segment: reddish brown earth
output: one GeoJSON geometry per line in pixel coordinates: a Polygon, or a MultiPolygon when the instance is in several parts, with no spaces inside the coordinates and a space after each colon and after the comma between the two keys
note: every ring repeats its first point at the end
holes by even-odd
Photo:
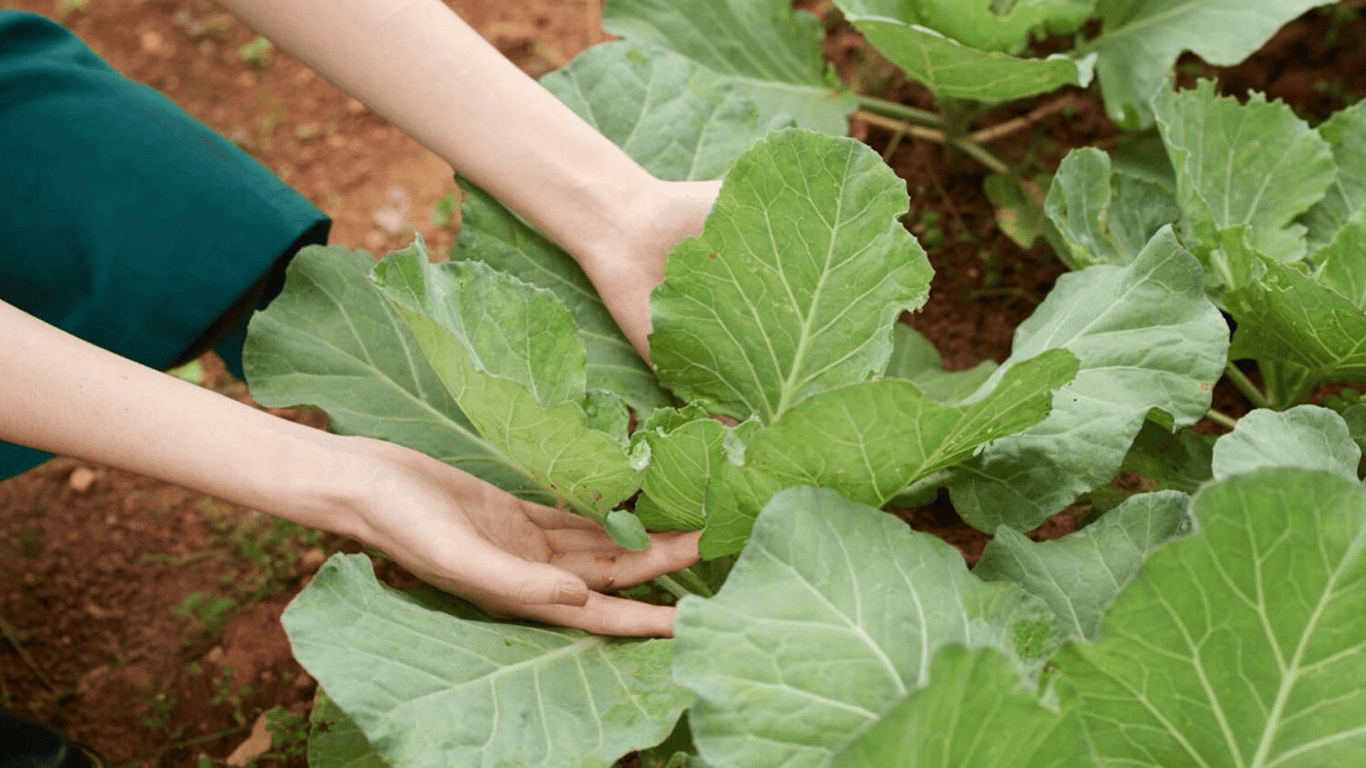
{"type": "MultiPolygon", "coordinates": [[[[275,710],[281,733],[259,764],[304,765],[299,742],[287,734],[308,712],[316,685],[292,659],[277,617],[329,553],[357,545],[301,530],[195,493],[117,471],[57,459],[0,487],[0,705],[41,718],[99,749],[120,767],[222,765],[264,712],[275,710]]],[[[438,253],[449,246],[454,232],[433,225],[429,215],[437,200],[455,188],[446,164],[284,54],[274,50],[263,68],[242,61],[237,49],[256,35],[208,0],[0,0],[0,4],[59,17],[124,74],[157,87],[195,116],[236,141],[335,218],[333,241],[382,253],[405,245],[420,231],[438,253]],[[376,223],[375,212],[406,199],[407,217],[391,232],[376,223]]],[[[1063,268],[1044,244],[1024,251],[1000,233],[981,189],[984,169],[963,156],[946,158],[937,144],[907,138],[896,143],[887,158],[907,182],[915,206],[906,223],[925,243],[937,273],[928,306],[909,320],[936,342],[951,370],[1005,358],[1014,327],[1034,310],[1063,268]]],[[[1318,119],[1366,95],[1366,22],[1356,2],[1294,22],[1247,63],[1221,73],[1231,92],[1266,91],[1318,119]]],[[[540,75],[604,37],[598,28],[599,0],[447,0],[525,70],[540,75]]],[[[993,151],[1030,172],[1052,170],[1070,147],[1106,142],[1116,135],[1093,94],[1077,91],[1074,104],[992,145],[993,151]]],[[[826,47],[844,75],[890,98],[932,107],[924,91],[899,79],[848,30],[835,25],[826,47]]],[[[914,527],[938,533],[975,559],[987,537],[968,529],[943,502],[902,514],[914,527]]],[[[206,357],[206,383],[229,396],[248,400],[244,389],[206,357]]],[[[1033,110],[1057,94],[999,108],[979,121],[986,126],[1033,110]]],[[[882,152],[892,144],[891,131],[855,122],[853,132],[882,152]]],[[[1065,513],[1034,534],[1050,538],[1072,529],[1072,517],[1065,513]]],[[[1190,57],[1182,62],[1183,78],[1214,71],[1190,57]]],[[[1245,406],[1221,388],[1216,404],[1235,414],[1245,406]]],[[[321,426],[316,412],[279,412],[321,426]]],[[[828,3],[802,2],[820,12],[828,3]]]]}

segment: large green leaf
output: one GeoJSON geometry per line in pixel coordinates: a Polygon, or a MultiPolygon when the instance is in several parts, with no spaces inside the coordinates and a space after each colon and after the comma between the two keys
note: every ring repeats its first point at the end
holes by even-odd
{"type": "Polygon", "coordinates": [[[376,262],[369,254],[334,246],[304,248],[290,264],[283,293],[253,317],[243,356],[252,394],[259,404],[270,407],[313,405],[328,411],[331,427],[339,432],[383,439],[421,451],[518,494],[542,501],[551,499],[529,476],[515,468],[492,444],[479,435],[426,360],[411,333],[366,277],[376,262]]]}
{"type": "Polygon", "coordinates": [[[986,547],[973,573],[986,581],[1012,581],[1043,600],[1056,613],[1060,630],[1066,635],[1094,640],[1101,626],[1102,617],[1118,595],[1139,574],[1147,557],[1165,544],[1192,531],[1188,511],[1190,496],[1176,491],[1164,491],[1133,496],[1088,527],[1059,539],[1037,543],[1011,528],[1001,526],[986,547]]]}
{"type": "Polygon", "coordinates": [[[1366,206],[1354,216],[1347,220],[1337,232],[1329,244],[1314,254],[1313,259],[1317,266],[1316,277],[1321,284],[1339,294],[1354,306],[1366,310],[1366,206]]]}
{"type": "Polygon", "coordinates": [[[1205,487],[1192,501],[1200,534],[1167,546],[1149,559],[1143,575],[1122,594],[1106,617],[1096,644],[1074,643],[1052,660],[1078,691],[1090,738],[1103,764],[1165,768],[1188,765],[1215,768],[1300,768],[1354,765],[1366,749],[1366,495],[1366,488],[1332,473],[1277,468],[1235,477],[1205,487]]]}
{"type": "Polygon", "coordinates": [[[883,56],[928,88],[939,98],[968,99],[987,102],[1003,101],[1051,91],[1066,85],[1087,85],[1091,76],[1090,60],[1077,60],[1061,55],[1053,55],[1043,59],[1018,58],[1001,52],[979,49],[901,16],[898,10],[902,3],[885,0],[837,0],[837,4],[849,20],[883,56]]]}
{"type": "Polygon", "coordinates": [[[1317,128],[1318,133],[1331,146],[1337,169],[1335,182],[1323,199],[1316,204],[1305,217],[1312,241],[1321,244],[1330,242],[1338,231],[1366,206],[1366,102],[1361,102],[1335,114],[1317,128]]]}
{"type": "Polygon", "coordinates": [[[752,100],[717,73],[679,54],[655,49],[644,49],[624,41],[592,46],[562,68],[543,77],[541,83],[557,97],[656,176],[668,180],[705,180],[721,178],[736,158],[769,131],[788,125],[791,121],[762,115],[752,100]]]}
{"type": "Polygon", "coordinates": [[[1267,467],[1290,467],[1334,472],[1355,481],[1362,452],[1353,440],[1342,417],[1330,410],[1311,405],[1302,405],[1282,412],[1258,409],[1241,418],[1233,432],[1221,437],[1214,445],[1212,469],[1217,480],[1267,467]]]}
{"type": "Polygon", "coordinates": [[[310,732],[307,747],[308,768],[389,768],[352,719],[335,704],[320,688],[315,696],[310,716],[310,732]]]}
{"type": "Polygon", "coordinates": [[[353,720],[387,763],[402,768],[489,768],[512,765],[546,768],[611,766],[624,752],[657,744],[668,735],[690,696],[670,681],[671,641],[630,641],[609,639],[576,631],[493,621],[470,606],[429,588],[399,594],[378,582],[365,555],[339,555],[330,560],[285,611],[283,621],[296,657],[353,720]]]}
{"type": "MultiPolygon", "coordinates": [[[[590,48],[561,69],[542,78],[543,86],[659,178],[670,180],[718,179],[740,154],[771,129],[787,123],[761,117],[755,105],[715,73],[679,55],[656,50],[648,53],[628,43],[611,43],[590,48]]],[[[670,404],[651,372],[619,330],[579,265],[566,253],[482,191],[466,183],[469,193],[462,209],[462,228],[451,254],[454,260],[481,260],[524,281],[551,290],[573,313],[588,353],[588,388],[617,392],[640,413],[670,404]]]]}
{"type": "Polygon", "coordinates": [[[1095,0],[1032,0],[1004,3],[991,0],[861,0],[858,4],[863,14],[886,17],[928,28],[972,48],[1007,53],[1019,53],[1035,34],[1072,32],[1085,21],[1094,8],[1095,0]]]}
{"type": "Polygon", "coordinates": [[[653,373],[621,332],[583,271],[572,258],[477,187],[467,185],[466,199],[462,206],[462,224],[460,233],[451,251],[452,260],[481,261],[522,281],[551,291],[572,314],[587,354],[585,370],[588,388],[618,393],[637,411],[645,412],[669,404],[669,397],[660,387],[653,373]]]}
{"type": "Polygon", "coordinates": [[[1089,46],[1100,55],[1097,68],[1110,118],[1130,128],[1144,127],[1153,121],[1148,102],[1159,89],[1171,82],[1173,64],[1183,51],[1192,51],[1209,63],[1222,66],[1235,65],[1261,47],[1280,27],[1314,6],[1325,4],[1321,0],[1097,0],[1097,12],[1103,23],[1102,32],[1089,46]]]}
{"type": "Polygon", "coordinates": [[[856,100],[831,82],[821,48],[823,33],[818,19],[807,13],[794,11],[786,0],[697,0],[684,4],[661,0],[609,0],[603,14],[603,28],[629,41],[651,45],[677,52],[720,74],[727,81],[743,89],[768,118],[788,114],[801,126],[833,135],[847,133],[847,116],[856,109],[856,100]]]}
{"type": "Polygon", "coordinates": [[[939,353],[928,339],[909,325],[898,323],[893,328],[893,350],[884,375],[889,378],[898,378],[907,380],[936,402],[948,405],[958,404],[979,390],[998,366],[994,361],[986,360],[971,369],[959,371],[946,371],[939,353]]]}
{"type": "Polygon", "coordinates": [[[880,507],[916,481],[965,460],[982,445],[1033,426],[1048,416],[1055,390],[1073,379],[1077,370],[1077,359],[1063,350],[1053,350],[1015,366],[986,395],[962,407],[941,406],[908,382],[897,380],[867,382],[815,395],[794,408],[781,419],[752,437],[745,449],[743,462],[730,462],[737,470],[714,478],[707,505],[708,527],[702,543],[704,557],[738,552],[767,497],[732,491],[730,495],[742,504],[729,507],[723,486],[741,474],[762,476],[742,478],[742,487],[774,490],[806,485],[832,489],[858,503],[880,507]]]}
{"type": "MultiPolygon", "coordinates": [[[[1329,145],[1282,102],[1267,102],[1261,94],[1253,94],[1244,105],[1232,97],[1217,97],[1212,81],[1201,81],[1196,89],[1180,92],[1162,91],[1153,101],[1153,108],[1177,176],[1178,195],[1193,252],[1204,260],[1213,249],[1232,238],[1254,251],[1285,263],[1305,256],[1305,226],[1291,223],[1323,197],[1337,175],[1329,145]]],[[[1226,285],[1239,285],[1243,280],[1236,265],[1221,264],[1214,263],[1226,285]]]]}
{"type": "Polygon", "coordinates": [[[639,478],[617,437],[586,426],[585,352],[572,316],[551,292],[523,283],[480,262],[430,263],[420,241],[414,247],[393,253],[375,267],[372,279],[408,325],[445,386],[479,430],[516,467],[577,510],[602,520],[615,504],[637,491],[639,478]]]}
{"type": "Polygon", "coordinates": [[[1073,269],[1081,269],[1093,264],[1104,263],[1124,265],[1131,262],[1161,226],[1176,222],[1180,213],[1174,198],[1159,185],[1125,173],[1112,171],[1110,156],[1098,149],[1089,147],[1072,151],[1063,160],[1049,188],[1044,209],[1060,235],[1064,249],[1058,255],[1073,269]]]}
{"type": "Polygon", "coordinates": [[[934,655],[928,686],[907,696],[885,717],[842,750],[830,763],[832,768],[891,768],[895,766],[931,766],[985,768],[1085,768],[1096,764],[1088,752],[1083,724],[1074,705],[1059,713],[1041,702],[1039,696],[1024,685],[1016,665],[995,649],[947,646],[934,655]]]}
{"type": "Polygon", "coordinates": [[[742,420],[756,413],[767,424],[805,398],[823,390],[872,378],[884,370],[891,351],[891,326],[901,312],[919,307],[926,299],[932,272],[924,252],[898,220],[910,207],[904,184],[866,144],[791,128],[770,135],[739,159],[729,173],[702,235],[679,244],[666,262],[664,282],[652,294],[651,352],[663,383],[686,400],[705,400],[720,412],[742,420]]]}
{"type": "Polygon", "coordinates": [[[635,510],[647,527],[660,530],[694,530],[703,528],[706,490],[714,471],[725,460],[724,444],[730,431],[724,424],[708,417],[703,409],[691,405],[682,411],[660,410],[650,417],[632,437],[636,444],[648,446],[648,464],[643,471],[641,484],[645,494],[637,501],[635,510]]]}
{"type": "Polygon", "coordinates": [[[1239,321],[1230,358],[1289,363],[1305,368],[1312,381],[1366,381],[1366,310],[1292,266],[1263,261],[1264,275],[1238,289],[1224,295],[1225,307],[1239,321]]]}
{"type": "Polygon", "coordinates": [[[1205,482],[1212,478],[1212,449],[1215,438],[1210,435],[1195,434],[1191,429],[1181,429],[1174,432],[1148,418],[1144,423],[1124,459],[1123,469],[1141,474],[1159,489],[1178,490],[1191,495],[1205,482]]]}
{"type": "Polygon", "coordinates": [[[829,490],[802,488],[783,491],[770,502],[756,524],[753,537],[715,599],[686,598],[680,602],[676,623],[675,679],[699,695],[689,717],[701,756],[720,768],[828,766],[831,756],[872,726],[901,699],[927,684],[936,650],[951,643],[998,648],[1028,666],[1052,645],[1053,629],[1046,609],[1012,585],[983,583],[968,572],[958,551],[936,538],[911,531],[896,517],[850,502],[829,490]]]}
{"type": "Polygon", "coordinates": [[[1170,228],[1163,228],[1127,267],[1100,265],[1062,276],[1033,316],[1017,329],[1012,354],[997,374],[1048,349],[1067,348],[1081,361],[1078,377],[1055,393],[1052,413],[1046,420],[1022,433],[997,441],[955,473],[949,485],[956,508],[972,526],[991,533],[1000,524],[1028,531],[1075,500],[1078,495],[1112,480],[1150,410],[1159,409],[1171,416],[1176,427],[1192,424],[1208,410],[1215,381],[1221,377],[1226,360],[1228,329],[1225,320],[1203,292],[1201,266],[1178,243],[1170,228]]]}

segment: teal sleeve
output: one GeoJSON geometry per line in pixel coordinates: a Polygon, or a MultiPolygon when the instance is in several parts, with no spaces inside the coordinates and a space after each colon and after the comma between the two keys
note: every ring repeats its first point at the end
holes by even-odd
{"type": "MultiPolygon", "coordinates": [[[[0,241],[0,299],[87,341],[148,366],[164,368],[278,262],[303,245],[325,242],[330,222],[316,207],[231,143],[198,122],[154,90],[124,78],[61,26],[28,12],[0,11],[0,219],[5,235],[0,241]]],[[[43,454],[0,443],[0,479],[18,473],[46,458],[43,454]]]]}

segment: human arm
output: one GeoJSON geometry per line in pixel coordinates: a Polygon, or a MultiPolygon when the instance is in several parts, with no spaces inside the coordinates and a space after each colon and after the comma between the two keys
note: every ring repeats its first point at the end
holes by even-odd
{"type": "Polygon", "coordinates": [[[720,186],[717,182],[669,183],[658,180],[499,53],[439,0],[224,0],[225,7],[450,163],[459,172],[526,218],[578,260],[630,340],[643,355],[647,352],[649,290],[661,280],[664,255],[679,239],[698,232],[720,186]]]}
{"type": "Polygon", "coordinates": [[[330,434],[287,421],[106,352],[0,301],[0,439],[143,474],[320,529],[345,535],[380,548],[417,576],[500,614],[530,618],[605,634],[668,636],[674,610],[615,598],[593,590],[626,587],[696,561],[696,535],[657,536],[647,551],[633,554],[616,546],[594,522],[562,511],[524,502],[460,471],[408,449],[374,440],[330,434]]]}

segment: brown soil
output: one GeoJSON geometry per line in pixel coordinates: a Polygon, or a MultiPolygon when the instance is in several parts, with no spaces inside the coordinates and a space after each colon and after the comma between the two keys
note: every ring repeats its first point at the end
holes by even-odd
{"type": "MultiPolygon", "coordinates": [[[[358,549],[355,544],[308,532],[185,490],[117,471],[59,459],[0,485],[0,705],[39,717],[100,750],[119,766],[221,765],[264,712],[274,710],[281,734],[265,759],[302,767],[301,743],[286,733],[308,712],[315,684],[292,659],[277,617],[330,551],[358,549]]],[[[263,68],[244,62],[237,50],[256,36],[208,0],[0,0],[0,7],[18,7],[60,18],[121,72],[157,87],[202,121],[235,140],[335,218],[333,241],[380,253],[405,245],[420,231],[438,253],[448,248],[454,232],[431,223],[430,211],[455,186],[445,163],[277,50],[263,68]],[[405,198],[409,208],[402,226],[388,230],[375,223],[375,211],[405,198]]],[[[906,138],[888,152],[889,162],[908,182],[914,208],[906,223],[925,241],[937,273],[928,306],[909,320],[934,340],[952,370],[1007,356],[1014,327],[1034,310],[1063,268],[1043,244],[1023,250],[999,232],[981,188],[985,170],[966,157],[945,155],[935,144],[906,138]]],[[[1366,24],[1355,6],[1345,14],[1317,11],[1278,35],[1263,53],[1227,74],[1231,90],[1266,90],[1318,118],[1366,94],[1366,54],[1357,45],[1330,45],[1327,38],[1360,41],[1366,24]]],[[[447,0],[525,70],[540,75],[603,38],[597,26],[599,2],[447,0]]],[[[993,145],[994,151],[1032,172],[1052,170],[1070,147],[1101,142],[1115,134],[1093,94],[1077,92],[1075,106],[993,145]]],[[[924,91],[897,78],[846,29],[835,27],[827,45],[842,73],[891,98],[931,107],[924,91]]],[[[974,560],[987,538],[965,526],[943,502],[905,515],[914,527],[944,536],[974,560]]],[[[249,398],[206,357],[206,383],[235,398],[249,398]]],[[[854,124],[854,133],[884,152],[894,139],[885,129],[854,124]]],[[[995,110],[983,125],[1025,113],[1056,95],[995,110]]],[[[1064,514],[1034,534],[1049,538],[1073,529],[1072,516],[1064,514]]],[[[321,426],[321,415],[304,411],[278,413],[321,426]]],[[[1187,59],[1185,73],[1201,70],[1200,62],[1187,59]]],[[[821,11],[827,2],[802,2],[821,11]]]]}

